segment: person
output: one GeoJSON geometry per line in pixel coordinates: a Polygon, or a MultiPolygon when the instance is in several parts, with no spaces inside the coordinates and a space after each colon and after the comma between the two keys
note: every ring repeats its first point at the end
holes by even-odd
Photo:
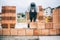
{"type": "MultiPolygon", "coordinates": [[[[32,19],[33,21],[36,22],[36,19],[37,19],[37,8],[36,8],[36,4],[33,2],[30,4],[30,9],[29,9],[29,17],[30,17],[30,22],[32,22],[32,19]],[[33,20],[34,19],[34,20],[33,20]]],[[[28,24],[28,27],[29,27],[29,24],[28,24]]]]}

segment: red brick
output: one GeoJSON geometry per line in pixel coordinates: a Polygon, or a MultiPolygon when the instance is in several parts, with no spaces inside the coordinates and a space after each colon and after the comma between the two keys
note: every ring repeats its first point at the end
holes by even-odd
{"type": "Polygon", "coordinates": [[[58,22],[60,25],[60,14],[58,17],[58,22]]]}
{"type": "Polygon", "coordinates": [[[53,27],[53,23],[51,22],[47,22],[49,23],[45,23],[45,28],[48,29],[52,29],[53,27]]]}
{"type": "Polygon", "coordinates": [[[26,29],[26,35],[29,36],[33,35],[33,29],[26,29]]]}
{"type": "Polygon", "coordinates": [[[17,35],[17,29],[11,29],[11,35],[17,35]]]}
{"type": "Polygon", "coordinates": [[[43,16],[43,11],[39,11],[38,16],[43,16]]]}
{"type": "Polygon", "coordinates": [[[60,35],[60,29],[57,29],[57,35],[60,35]]]}
{"type": "Polygon", "coordinates": [[[49,30],[47,29],[43,29],[42,31],[42,35],[49,35],[49,30]]]}
{"type": "Polygon", "coordinates": [[[60,24],[54,23],[53,24],[53,28],[56,29],[60,29],[60,24]]]}
{"type": "Polygon", "coordinates": [[[39,16],[38,19],[39,21],[43,20],[43,16],[39,16]]]}
{"type": "Polygon", "coordinates": [[[60,24],[59,22],[58,27],[60,30],[60,24]]]}
{"type": "Polygon", "coordinates": [[[0,29],[0,35],[2,35],[2,29],[0,29]]]}
{"type": "Polygon", "coordinates": [[[25,29],[18,29],[18,35],[25,35],[25,29]]]}
{"type": "MultiPolygon", "coordinates": [[[[5,14],[3,15],[5,16],[9,16],[9,14],[7,13],[5,14]]],[[[10,13],[10,15],[11,15],[11,14],[10,13]]]]}
{"type": "Polygon", "coordinates": [[[2,29],[3,35],[10,35],[10,30],[8,29],[2,29]]]}
{"type": "Polygon", "coordinates": [[[45,23],[45,20],[40,20],[39,22],[39,19],[37,23],[45,23]]]}
{"type": "Polygon", "coordinates": [[[39,29],[34,29],[34,36],[42,35],[41,34],[41,30],[39,29]]]}
{"type": "Polygon", "coordinates": [[[58,15],[53,15],[53,23],[58,23],[58,15]]]}
{"type": "Polygon", "coordinates": [[[37,28],[37,23],[35,22],[31,22],[30,24],[30,28],[37,28]]]}
{"type": "Polygon", "coordinates": [[[45,29],[45,23],[37,23],[37,28],[40,29],[45,29]]]}
{"type": "Polygon", "coordinates": [[[53,11],[53,15],[58,15],[58,9],[54,9],[53,11]]]}
{"type": "Polygon", "coordinates": [[[56,35],[56,31],[58,30],[54,29],[50,29],[49,33],[51,34],[49,35],[56,35]]]}

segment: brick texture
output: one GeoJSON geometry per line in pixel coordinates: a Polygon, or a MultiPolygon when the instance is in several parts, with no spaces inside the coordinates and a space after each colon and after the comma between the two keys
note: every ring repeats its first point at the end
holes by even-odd
{"type": "Polygon", "coordinates": [[[25,35],[25,29],[18,29],[17,32],[18,30],[18,35],[21,35],[19,36],[24,35],[25,35]]]}
{"type": "Polygon", "coordinates": [[[53,28],[56,29],[60,29],[60,24],[54,23],[53,24],[53,28]]]}
{"type": "Polygon", "coordinates": [[[10,30],[8,29],[4,29],[2,30],[3,34],[4,35],[10,35],[10,30]]]}
{"type": "Polygon", "coordinates": [[[49,35],[49,30],[47,29],[43,29],[42,31],[42,35],[49,35]]]}
{"type": "Polygon", "coordinates": [[[30,28],[37,28],[37,23],[35,22],[31,22],[30,24],[30,28]]]}
{"type": "Polygon", "coordinates": [[[0,35],[2,35],[2,29],[0,29],[0,35]]]}
{"type": "Polygon", "coordinates": [[[60,35],[60,29],[57,29],[57,35],[60,35]]]}
{"type": "Polygon", "coordinates": [[[17,35],[17,29],[11,29],[11,35],[17,35]]]}
{"type": "Polygon", "coordinates": [[[57,33],[56,29],[50,29],[49,31],[50,35],[56,35],[57,33]]]}
{"type": "Polygon", "coordinates": [[[47,22],[49,23],[45,23],[45,28],[48,29],[52,29],[53,27],[53,23],[51,22],[47,22]]]}
{"type": "Polygon", "coordinates": [[[26,35],[31,36],[33,35],[33,29],[26,29],[26,35]]]}
{"type": "Polygon", "coordinates": [[[34,29],[34,36],[38,36],[42,34],[40,33],[43,32],[39,29],[34,29]]]}
{"type": "Polygon", "coordinates": [[[58,15],[53,15],[53,23],[58,23],[58,15]]]}
{"type": "Polygon", "coordinates": [[[40,29],[45,29],[45,23],[38,23],[37,26],[38,24],[37,28],[40,29]]]}

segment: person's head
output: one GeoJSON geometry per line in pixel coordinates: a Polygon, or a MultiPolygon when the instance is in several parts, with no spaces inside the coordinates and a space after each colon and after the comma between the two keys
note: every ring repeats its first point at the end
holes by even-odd
{"type": "Polygon", "coordinates": [[[36,7],[36,5],[33,1],[30,6],[31,7],[36,7]]]}

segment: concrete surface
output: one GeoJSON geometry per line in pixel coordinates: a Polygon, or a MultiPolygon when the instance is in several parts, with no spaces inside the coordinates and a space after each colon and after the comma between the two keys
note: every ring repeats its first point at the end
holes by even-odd
{"type": "Polygon", "coordinates": [[[60,36],[39,36],[39,40],[60,40],[60,36]]]}
{"type": "Polygon", "coordinates": [[[60,36],[0,36],[0,40],[60,40],[60,36]]]}

